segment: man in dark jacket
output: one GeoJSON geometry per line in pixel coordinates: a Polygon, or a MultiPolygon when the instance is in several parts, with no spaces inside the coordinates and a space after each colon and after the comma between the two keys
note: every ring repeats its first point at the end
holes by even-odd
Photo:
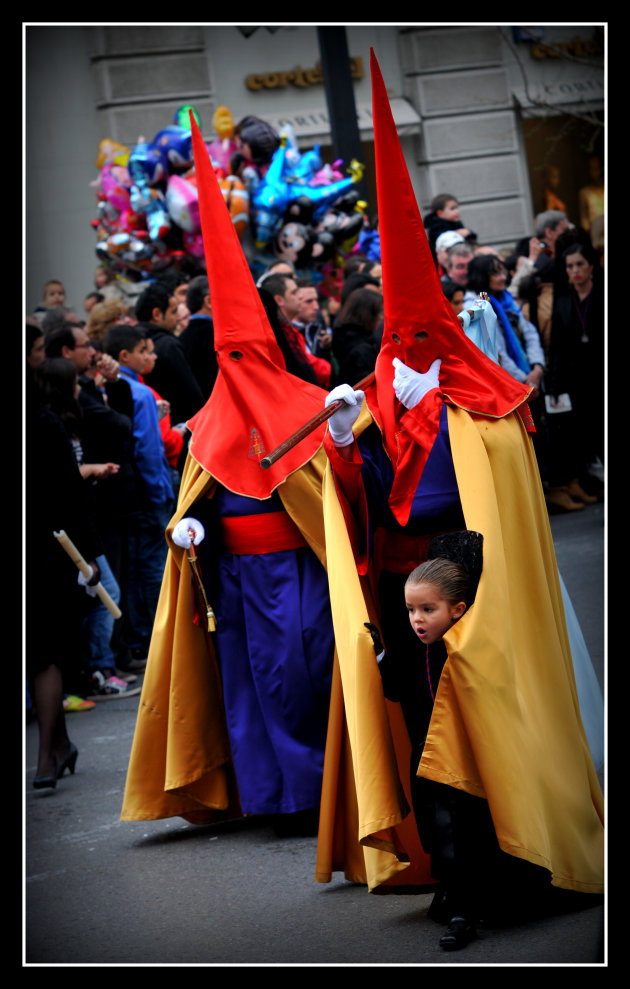
{"type": "Polygon", "coordinates": [[[177,319],[177,301],[168,288],[155,281],[147,287],[137,301],[135,308],[137,318],[153,341],[158,358],[152,372],[146,376],[146,383],[171,404],[171,421],[175,424],[184,423],[204,405],[204,397],[187,358],[179,338],[174,335],[177,319]]]}
{"type": "Polygon", "coordinates": [[[207,275],[199,275],[189,282],[186,298],[186,305],[191,315],[187,325],[179,337],[180,341],[205,401],[209,398],[218,372],[214,343],[214,330],[208,280],[207,275]]]}

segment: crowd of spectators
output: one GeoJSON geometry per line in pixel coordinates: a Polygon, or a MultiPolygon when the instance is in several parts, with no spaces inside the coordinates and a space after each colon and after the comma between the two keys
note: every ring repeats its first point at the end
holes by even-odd
{"type": "MultiPolygon", "coordinates": [[[[457,314],[481,293],[486,293],[497,317],[496,334],[492,356],[516,379],[533,387],[529,404],[536,428],[534,445],[549,512],[579,511],[604,498],[605,400],[604,257],[594,245],[589,233],[560,209],[547,209],[533,218],[532,233],[507,250],[477,243],[458,216],[447,230],[442,223],[433,239],[434,257],[444,292],[457,314]]],[[[428,235],[437,222],[435,208],[425,218],[428,235]]],[[[455,196],[437,198],[455,206],[455,196]]]]}

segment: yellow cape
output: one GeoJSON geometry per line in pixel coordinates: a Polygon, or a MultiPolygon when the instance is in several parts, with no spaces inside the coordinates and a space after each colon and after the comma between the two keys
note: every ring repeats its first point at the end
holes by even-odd
{"type": "MultiPolygon", "coordinates": [[[[189,455],[182,478],[177,511],[166,530],[169,549],[155,621],[132,746],[121,815],[121,820],[145,820],[179,816],[198,824],[239,817],[241,812],[226,727],[220,677],[212,635],[193,622],[191,576],[185,551],[171,542],[172,527],[185,516],[199,499],[213,495],[217,481],[189,455]]],[[[322,511],[322,480],[327,458],[321,447],[310,462],[287,477],[277,490],[285,508],[321,562],[326,565],[322,511]]]]}
{"type": "MultiPolygon", "coordinates": [[[[467,528],[484,534],[483,572],[474,604],[444,638],[449,656],[441,676],[419,774],[487,798],[502,850],[549,869],[553,884],[571,890],[602,893],[604,874],[603,798],[581,721],[553,543],[533,447],[518,413],[499,419],[482,418],[448,406],[450,444],[467,528]]],[[[327,883],[335,870],[377,892],[428,879],[428,863],[418,845],[406,787],[409,747],[398,706],[384,700],[371,638],[363,624],[376,613],[367,578],[358,577],[330,467],[324,479],[324,511],[329,579],[338,659],[334,673],[324,775],[316,879],[327,883]]],[[[366,426],[365,406],[355,432],[366,426]]]]}

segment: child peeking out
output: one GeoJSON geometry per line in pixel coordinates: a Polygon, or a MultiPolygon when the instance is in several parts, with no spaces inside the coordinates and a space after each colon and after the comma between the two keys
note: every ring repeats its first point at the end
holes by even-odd
{"type": "Polygon", "coordinates": [[[404,587],[404,597],[410,625],[421,646],[408,657],[386,653],[375,625],[366,623],[374,642],[385,698],[400,702],[411,744],[410,790],[416,823],[423,848],[431,857],[431,873],[439,884],[428,914],[431,918],[448,925],[438,944],[446,951],[464,948],[475,935],[480,913],[480,895],[500,853],[487,803],[484,799],[417,775],[442,670],[449,656],[442,637],[464,614],[473,601],[481,569],[481,535],[466,531],[446,535],[458,561],[437,556],[422,563],[409,574],[404,587]]]}

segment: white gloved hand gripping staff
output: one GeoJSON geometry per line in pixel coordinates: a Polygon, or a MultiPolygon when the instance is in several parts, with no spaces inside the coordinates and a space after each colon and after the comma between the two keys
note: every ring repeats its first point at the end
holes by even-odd
{"type": "Polygon", "coordinates": [[[343,408],[334,413],[328,421],[328,426],[334,445],[338,447],[349,446],[354,440],[352,428],[359,416],[364,396],[364,392],[360,390],[354,390],[349,384],[342,384],[335,387],[327,396],[325,402],[325,408],[333,402],[341,399],[346,403],[343,408]]]}
{"type": "Polygon", "coordinates": [[[191,518],[183,518],[175,526],[172,533],[173,542],[178,546],[185,549],[189,549],[192,543],[198,546],[205,536],[205,531],[203,525],[197,519],[191,518]],[[191,537],[191,530],[193,534],[191,537]]]}

